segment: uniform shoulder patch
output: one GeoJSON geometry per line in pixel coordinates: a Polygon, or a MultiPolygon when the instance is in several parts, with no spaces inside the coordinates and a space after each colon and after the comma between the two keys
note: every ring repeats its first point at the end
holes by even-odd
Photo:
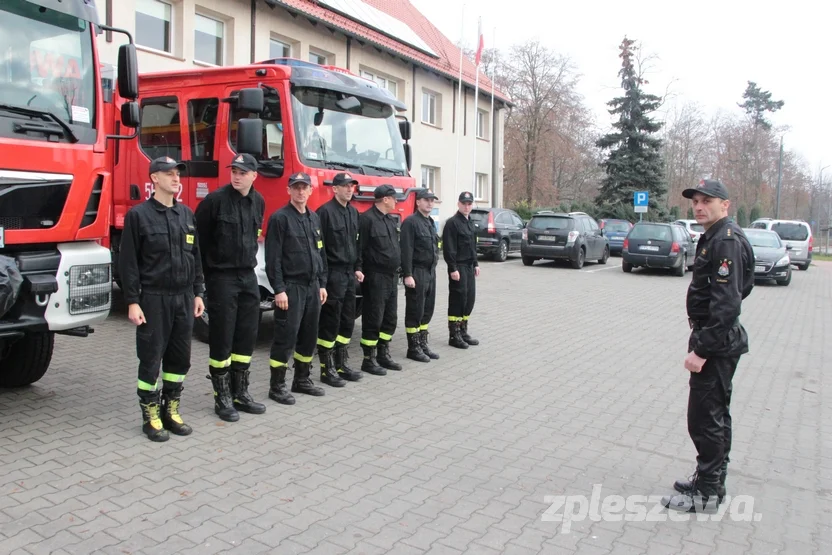
{"type": "Polygon", "coordinates": [[[728,259],[722,259],[718,268],[717,273],[720,277],[726,278],[726,277],[730,276],[731,272],[732,261],[728,259]]]}

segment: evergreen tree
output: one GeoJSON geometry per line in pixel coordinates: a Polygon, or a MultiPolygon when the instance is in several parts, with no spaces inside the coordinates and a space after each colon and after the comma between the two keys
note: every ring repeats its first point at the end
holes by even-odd
{"type": "Polygon", "coordinates": [[[694,212],[692,207],[688,207],[686,220],[687,219],[691,220],[694,219],[694,212]]]}
{"type": "Polygon", "coordinates": [[[612,210],[615,205],[632,205],[634,191],[649,191],[649,214],[654,218],[664,218],[667,213],[663,200],[667,191],[663,173],[663,163],[661,157],[661,140],[655,136],[662,126],[662,122],[657,122],[649,116],[661,105],[661,98],[643,91],[641,86],[647,83],[638,73],[635,64],[636,47],[634,41],[625,37],[620,46],[622,67],[619,73],[624,94],[608,102],[610,115],[618,115],[618,121],[613,124],[615,131],[600,138],[596,143],[597,147],[610,152],[602,165],[606,174],[596,199],[603,212],[612,210]]]}
{"type": "Polygon", "coordinates": [[[737,224],[741,227],[747,227],[749,222],[748,223],[748,219],[747,212],[745,206],[739,206],[736,212],[736,220],[737,224]]]}
{"type": "Polygon", "coordinates": [[[772,93],[761,89],[754,81],[748,81],[746,90],[743,95],[744,102],[737,105],[744,109],[746,113],[751,119],[756,129],[758,127],[766,131],[771,130],[772,126],[771,122],[764,117],[766,112],[773,113],[781,109],[784,105],[784,100],[775,101],[771,100],[772,93]]]}
{"type": "Polygon", "coordinates": [[[760,205],[756,205],[752,207],[750,214],[750,222],[754,222],[755,221],[761,217],[761,210],[759,206],[760,205]]]}

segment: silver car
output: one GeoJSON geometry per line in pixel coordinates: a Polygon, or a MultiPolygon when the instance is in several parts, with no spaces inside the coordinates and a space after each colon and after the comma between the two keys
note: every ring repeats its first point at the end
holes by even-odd
{"type": "Polygon", "coordinates": [[[789,252],[791,263],[803,271],[808,270],[812,260],[813,239],[811,227],[804,220],[784,220],[768,218],[761,218],[753,222],[749,227],[753,229],[763,229],[776,232],[780,237],[784,244],[790,247],[789,252]]]}

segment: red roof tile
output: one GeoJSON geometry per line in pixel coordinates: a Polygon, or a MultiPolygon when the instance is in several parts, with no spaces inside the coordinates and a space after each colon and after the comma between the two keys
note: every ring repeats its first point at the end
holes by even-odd
{"type": "MultiPolygon", "coordinates": [[[[408,0],[362,0],[367,4],[401,21],[410,27],[440,58],[435,58],[419,50],[331,10],[314,0],[277,0],[277,4],[294,11],[302,13],[329,24],[348,34],[364,40],[454,80],[459,79],[459,67],[460,49],[446,37],[408,0]]],[[[475,87],[476,69],[472,61],[463,56],[463,82],[470,87],[475,87]]],[[[490,97],[492,82],[484,73],[480,71],[479,82],[480,93],[490,97]]],[[[508,96],[497,88],[494,96],[505,102],[510,102],[508,96]]]]}

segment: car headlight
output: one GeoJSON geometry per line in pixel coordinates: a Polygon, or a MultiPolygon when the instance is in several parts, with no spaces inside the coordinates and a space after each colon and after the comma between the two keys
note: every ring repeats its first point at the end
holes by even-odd
{"type": "Polygon", "coordinates": [[[790,258],[788,255],[784,255],[776,264],[776,266],[780,266],[789,264],[790,262],[790,258]]]}

